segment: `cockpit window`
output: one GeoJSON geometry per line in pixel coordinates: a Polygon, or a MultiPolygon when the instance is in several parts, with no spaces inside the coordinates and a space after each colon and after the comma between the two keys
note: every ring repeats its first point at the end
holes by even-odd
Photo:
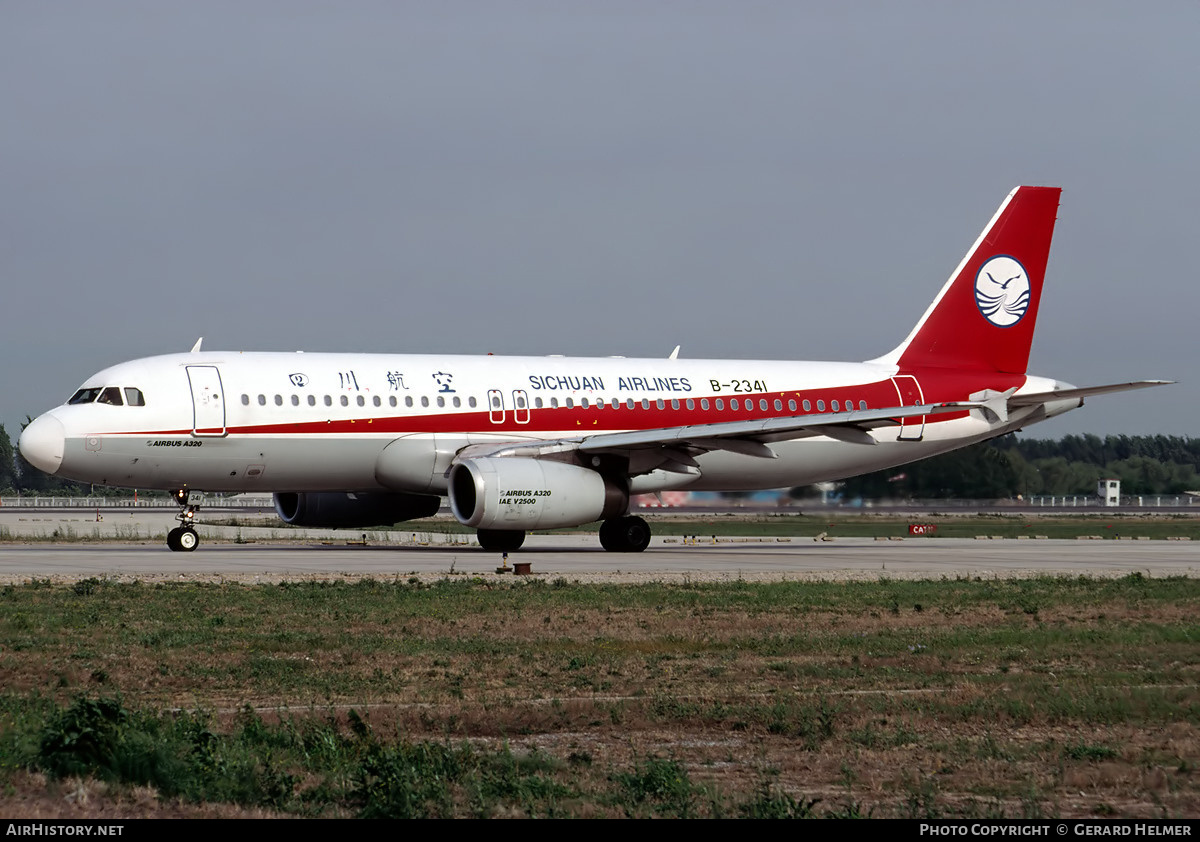
{"type": "Polygon", "coordinates": [[[125,387],[124,390],[126,405],[139,407],[145,405],[144,396],[140,389],[133,387],[125,387]]]}
{"type": "Polygon", "coordinates": [[[98,403],[114,405],[115,406],[122,406],[123,402],[119,387],[105,387],[97,400],[98,403]]]}
{"type": "Polygon", "coordinates": [[[86,404],[94,402],[102,390],[101,386],[91,388],[82,388],[75,393],[68,402],[69,405],[86,404]]]}

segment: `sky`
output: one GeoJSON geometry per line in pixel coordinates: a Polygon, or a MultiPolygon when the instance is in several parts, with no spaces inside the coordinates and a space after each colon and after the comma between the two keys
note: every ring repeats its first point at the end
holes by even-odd
{"type": "Polygon", "coordinates": [[[1029,370],[1082,386],[1147,378],[1182,381],[1161,389],[1093,398],[1085,408],[1030,429],[1035,438],[1077,433],[1193,435],[1200,397],[1192,371],[1200,285],[1188,269],[1200,181],[1200,4],[1193,2],[727,2],[304,2],[6,2],[0,5],[0,419],[15,439],[21,421],[64,401],[90,373],[122,360],[187,350],[203,335],[205,349],[607,355],[709,358],[865,360],[885,353],[906,336],[1010,189],[1019,184],[1060,185],[1064,191],[1029,370]]]}

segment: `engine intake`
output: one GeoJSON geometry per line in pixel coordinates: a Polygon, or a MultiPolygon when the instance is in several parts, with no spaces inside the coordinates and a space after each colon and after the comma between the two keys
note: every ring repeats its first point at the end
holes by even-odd
{"type": "Polygon", "coordinates": [[[483,457],[461,461],[452,468],[449,484],[450,506],[456,518],[465,525],[482,529],[506,529],[517,530],[568,527],[623,515],[628,509],[629,498],[628,489],[590,469],[567,463],[527,458],[483,457]]]}
{"type": "Polygon", "coordinates": [[[438,512],[441,501],[439,496],[398,493],[303,492],[299,493],[278,493],[274,495],[276,513],[286,523],[299,526],[334,528],[354,528],[390,525],[402,521],[432,516],[438,512]]]}

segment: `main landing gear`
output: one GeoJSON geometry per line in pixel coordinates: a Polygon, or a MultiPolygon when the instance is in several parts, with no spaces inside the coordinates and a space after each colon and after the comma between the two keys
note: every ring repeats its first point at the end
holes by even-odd
{"type": "Polygon", "coordinates": [[[646,521],[638,516],[626,516],[603,521],[599,531],[600,543],[607,552],[642,552],[650,544],[651,530],[646,521]]]}
{"type": "MultiPolygon", "coordinates": [[[[642,552],[648,547],[651,537],[651,529],[645,520],[637,516],[625,516],[604,521],[599,530],[600,543],[605,550],[612,552],[642,552]]],[[[514,552],[521,547],[527,534],[521,530],[478,529],[476,534],[481,549],[491,552],[514,552]]]]}
{"type": "Polygon", "coordinates": [[[199,504],[189,504],[189,489],[180,489],[173,492],[173,497],[181,509],[180,513],[177,517],[181,525],[169,531],[167,535],[167,545],[170,550],[176,552],[190,552],[195,550],[199,543],[199,537],[193,525],[196,510],[199,508],[199,504]]]}

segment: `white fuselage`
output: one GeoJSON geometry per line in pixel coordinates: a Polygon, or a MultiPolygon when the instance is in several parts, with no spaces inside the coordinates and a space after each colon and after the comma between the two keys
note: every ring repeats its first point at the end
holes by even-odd
{"type": "MultiPolygon", "coordinates": [[[[986,390],[1036,392],[1056,388],[1055,381],[1023,375],[946,371],[899,373],[895,365],[868,363],[599,358],[199,352],[141,359],[110,367],[87,379],[79,391],[115,389],[119,401],[64,404],[38,418],[22,440],[22,450],[42,470],[81,481],[123,487],[225,491],[399,491],[445,494],[447,471],[458,453],[474,445],[581,438],[597,434],[965,400],[986,390]]],[[[698,455],[696,472],[665,471],[650,463],[630,466],[631,492],[681,488],[727,490],[771,488],[837,479],[923,458],[1000,434],[1080,405],[1078,399],[1023,409],[1002,420],[975,411],[913,419],[868,433],[875,445],[817,435],[769,444],[777,459],[720,449],[698,455]]]]}

